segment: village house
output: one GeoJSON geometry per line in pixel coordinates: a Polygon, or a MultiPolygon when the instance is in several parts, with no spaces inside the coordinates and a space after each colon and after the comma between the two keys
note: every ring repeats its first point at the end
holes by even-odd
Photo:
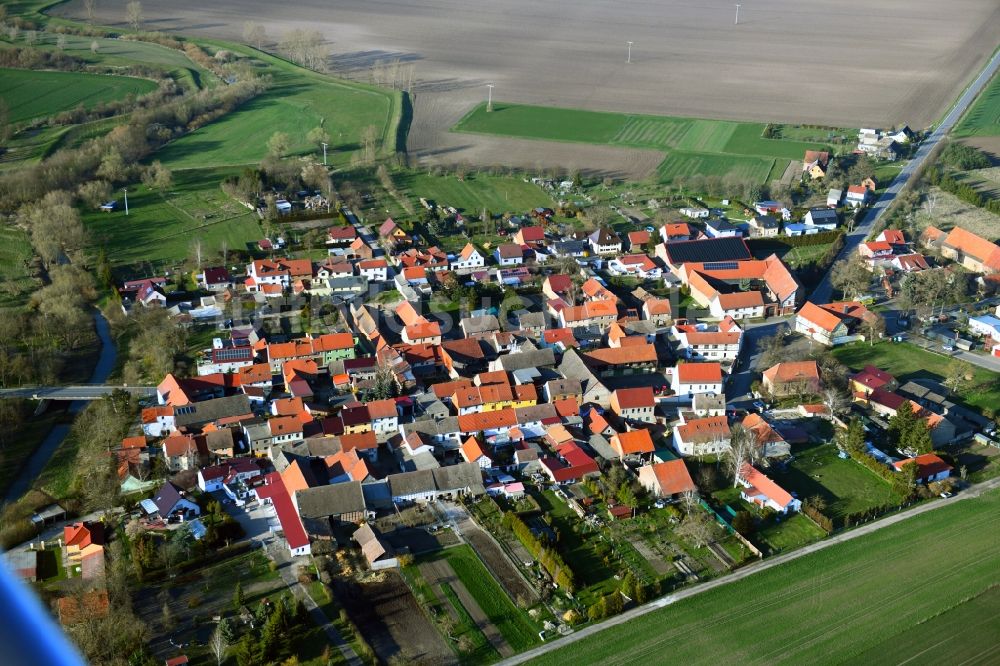
{"type": "Polygon", "coordinates": [[[356,263],[358,275],[364,277],[370,282],[384,282],[388,280],[388,262],[384,259],[367,259],[356,263]]]}
{"type": "Polygon", "coordinates": [[[655,408],[656,404],[653,389],[648,387],[618,389],[612,392],[610,400],[611,409],[619,418],[625,421],[637,421],[649,423],[655,423],[655,408]]]}
{"type": "Polygon", "coordinates": [[[642,311],[643,319],[651,321],[658,327],[662,327],[669,326],[673,321],[671,305],[669,299],[649,298],[643,302],[642,311]]]}
{"type": "Polygon", "coordinates": [[[687,493],[696,492],[697,488],[691,477],[683,460],[677,459],[642,466],[638,471],[638,481],[652,495],[660,499],[675,500],[687,493]]]}
{"type": "Polygon", "coordinates": [[[677,341],[677,350],[685,359],[700,361],[715,361],[728,364],[734,363],[738,357],[741,347],[743,332],[739,325],[729,316],[715,325],[701,323],[675,324],[671,329],[671,337],[677,341]]]}
{"type": "Polygon", "coordinates": [[[806,302],[796,315],[794,331],[827,346],[834,346],[864,338],[856,333],[863,322],[877,316],[858,301],[843,301],[825,304],[806,302]]]}
{"type": "Polygon", "coordinates": [[[678,267],[677,274],[690,290],[691,297],[700,305],[709,309],[711,316],[721,319],[728,316],[734,319],[756,318],[768,315],[791,313],[799,299],[799,283],[785,264],[774,254],[763,260],[717,261],[705,262],[684,262],[678,267]]]}
{"type": "Polygon", "coordinates": [[[610,442],[611,447],[620,458],[625,458],[631,456],[641,456],[651,454],[655,451],[655,446],[648,430],[642,429],[638,429],[621,433],[617,433],[612,436],[610,442]]]}
{"type": "Polygon", "coordinates": [[[808,361],[782,362],[774,365],[764,371],[762,383],[764,388],[770,395],[775,396],[818,394],[821,389],[821,384],[819,368],[817,362],[813,360],[808,361]]]}
{"type": "Polygon", "coordinates": [[[916,479],[918,483],[926,484],[946,480],[954,469],[938,456],[934,454],[924,454],[916,457],[893,462],[892,465],[896,472],[902,471],[903,467],[909,464],[917,464],[917,474],[916,479]]]}
{"type": "Polygon", "coordinates": [[[633,253],[638,252],[644,252],[647,245],[650,241],[651,235],[649,231],[641,230],[636,231],[627,232],[626,239],[628,246],[628,250],[633,253]]]}
{"type": "Polygon", "coordinates": [[[470,272],[485,267],[485,256],[471,243],[467,243],[459,254],[454,258],[450,260],[450,269],[460,274],[470,272]]]}
{"type": "Polygon", "coordinates": [[[197,276],[198,282],[200,287],[208,291],[215,292],[221,292],[234,287],[234,282],[228,270],[224,267],[206,268],[202,273],[197,276]]]}
{"type": "Polygon", "coordinates": [[[523,264],[524,260],[524,254],[522,246],[515,243],[503,243],[498,245],[494,253],[495,260],[500,267],[510,266],[517,266],[523,264]]]}
{"type": "Polygon", "coordinates": [[[543,227],[537,226],[522,226],[512,237],[513,242],[521,246],[536,247],[545,243],[545,236],[543,227]]]}
{"type": "Polygon", "coordinates": [[[644,279],[657,279],[661,277],[662,270],[647,254],[630,254],[612,259],[608,262],[607,271],[613,275],[625,275],[638,277],[644,279]]]}
{"type": "Polygon", "coordinates": [[[697,393],[705,393],[719,395],[723,394],[723,379],[721,365],[717,362],[705,362],[699,363],[687,362],[678,364],[674,369],[671,381],[671,389],[679,396],[693,397],[697,393]]]}
{"type": "Polygon", "coordinates": [[[622,251],[622,242],[619,236],[612,230],[606,227],[602,227],[589,235],[588,240],[594,253],[601,256],[612,255],[620,255],[622,251]]]}
{"type": "Polygon", "coordinates": [[[379,228],[378,235],[382,242],[386,246],[388,250],[394,250],[403,247],[409,246],[413,241],[409,234],[402,229],[392,218],[388,218],[379,228]]]}
{"type": "Polygon", "coordinates": [[[741,491],[741,497],[746,501],[761,507],[769,508],[778,513],[784,514],[801,511],[801,501],[793,496],[764,474],[749,464],[744,464],[739,471],[738,480],[743,487],[741,491]]]}
{"type": "Polygon", "coordinates": [[[870,190],[862,185],[852,185],[847,188],[846,203],[856,208],[863,206],[866,204],[870,195],[870,190]]]}
{"type": "Polygon", "coordinates": [[[828,170],[830,157],[829,152],[823,151],[806,150],[803,161],[802,172],[809,175],[812,180],[824,178],[828,170]]]}
{"type": "Polygon", "coordinates": [[[939,250],[944,257],[959,264],[971,272],[989,275],[1000,273],[1000,246],[960,227],[956,227],[946,234],[933,227],[928,227],[923,233],[922,239],[925,246],[939,250]]]}
{"type": "Polygon", "coordinates": [[[748,224],[751,237],[762,238],[772,238],[778,236],[780,229],[780,222],[774,217],[770,215],[757,215],[752,217],[748,224]]]}
{"type": "Polygon", "coordinates": [[[290,288],[292,283],[298,280],[310,280],[313,276],[313,265],[308,259],[291,259],[283,258],[274,260],[264,259],[256,260],[247,265],[245,285],[248,292],[262,292],[266,295],[280,295],[282,291],[290,288]]]}
{"type": "Polygon", "coordinates": [[[665,244],[668,243],[693,240],[697,237],[697,234],[689,224],[685,222],[667,223],[660,227],[659,232],[660,237],[665,244]]]}
{"type": "Polygon", "coordinates": [[[461,446],[460,451],[462,458],[465,462],[474,464],[485,470],[490,469],[493,465],[493,461],[486,453],[483,447],[475,437],[469,437],[461,446]]]}
{"type": "Polygon", "coordinates": [[[729,425],[725,416],[714,416],[712,417],[696,418],[688,420],[682,418],[681,422],[673,427],[673,444],[676,451],[682,456],[700,456],[723,453],[729,450],[731,433],[729,425]]]}

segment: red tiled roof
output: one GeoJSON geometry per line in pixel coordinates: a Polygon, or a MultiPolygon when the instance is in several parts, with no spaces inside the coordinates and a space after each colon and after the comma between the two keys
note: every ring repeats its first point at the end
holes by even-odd
{"type": "Polygon", "coordinates": [[[916,457],[899,461],[893,463],[894,468],[899,472],[904,465],[915,462],[918,466],[918,478],[923,479],[927,478],[945,471],[951,472],[953,468],[937,455],[933,454],[924,454],[916,457]]]}
{"type": "Polygon", "coordinates": [[[290,496],[282,480],[282,476],[275,471],[265,476],[264,485],[256,487],[257,496],[270,499],[273,505],[289,547],[293,549],[309,545],[309,539],[304,528],[290,496]]]}
{"type": "Polygon", "coordinates": [[[722,416],[710,417],[692,419],[683,424],[678,427],[678,431],[684,441],[689,442],[705,439],[709,440],[729,438],[730,434],[730,428],[726,417],[722,416]]]}
{"type": "Polygon", "coordinates": [[[778,363],[763,372],[763,376],[773,383],[781,383],[799,381],[818,381],[820,377],[818,365],[816,361],[810,360],[809,361],[787,362],[778,363]]]}
{"type": "Polygon", "coordinates": [[[708,362],[704,363],[682,363],[676,366],[675,371],[677,374],[678,382],[683,384],[700,383],[722,383],[722,377],[721,365],[715,362],[708,362]]]}
{"type": "Polygon", "coordinates": [[[789,493],[768,477],[758,470],[750,465],[744,464],[740,471],[740,478],[750,484],[748,491],[754,489],[783,508],[787,506],[794,499],[789,493]]]}
{"type": "Polygon", "coordinates": [[[601,348],[590,351],[584,354],[585,358],[607,365],[625,365],[639,363],[655,363],[657,359],[655,345],[648,344],[634,345],[616,348],[601,348]]]}
{"type": "Polygon", "coordinates": [[[611,397],[612,405],[617,405],[618,409],[627,409],[643,407],[652,407],[655,403],[654,393],[652,387],[642,387],[618,389],[613,392],[611,397]]]}

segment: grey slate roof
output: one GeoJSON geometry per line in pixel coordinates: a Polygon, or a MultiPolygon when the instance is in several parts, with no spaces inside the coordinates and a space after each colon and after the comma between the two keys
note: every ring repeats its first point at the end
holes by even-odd
{"type": "Polygon", "coordinates": [[[460,464],[444,467],[433,470],[434,481],[438,489],[442,491],[448,491],[465,490],[477,495],[485,493],[482,481],[482,474],[479,466],[474,463],[460,463],[460,464]]]}
{"type": "Polygon", "coordinates": [[[298,491],[295,494],[300,516],[304,519],[332,517],[353,513],[364,512],[366,508],[361,482],[356,481],[314,487],[298,491]]]}
{"type": "Polygon", "coordinates": [[[536,367],[553,366],[555,363],[555,357],[554,350],[550,348],[522,352],[514,354],[507,354],[500,357],[494,362],[498,369],[502,369],[506,371],[512,371],[527,368],[536,367]]]}
{"type": "Polygon", "coordinates": [[[409,495],[432,492],[437,489],[432,470],[418,470],[388,476],[387,479],[390,491],[391,497],[401,497],[409,495]]]}
{"type": "Polygon", "coordinates": [[[479,334],[492,331],[500,331],[500,323],[494,315],[487,315],[480,317],[468,317],[461,319],[460,325],[466,336],[474,334],[479,334]]]}
{"type": "Polygon", "coordinates": [[[223,418],[240,416],[252,414],[249,398],[244,394],[237,395],[203,401],[175,408],[175,426],[179,429],[186,426],[200,426],[223,418]]]}

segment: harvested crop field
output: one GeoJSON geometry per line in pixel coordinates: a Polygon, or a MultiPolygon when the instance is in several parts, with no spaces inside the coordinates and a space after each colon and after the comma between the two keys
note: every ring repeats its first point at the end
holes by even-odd
{"type": "Polygon", "coordinates": [[[337,596],[356,625],[361,628],[364,637],[379,658],[380,663],[417,663],[430,665],[455,663],[456,659],[435,628],[425,616],[407,585],[396,571],[387,571],[381,581],[366,583],[342,581],[337,584],[337,596]]]}
{"type": "MultiPolygon", "coordinates": [[[[238,39],[248,16],[265,24],[273,46],[288,29],[319,29],[329,40],[335,72],[368,81],[374,64],[400,63],[408,81],[411,65],[416,99],[408,149],[425,161],[565,167],[641,172],[642,156],[625,151],[603,152],[589,146],[562,146],[449,135],[448,129],[486,96],[486,82],[496,83],[495,100],[539,105],[675,116],[821,124],[848,127],[906,124],[921,128],[937,120],[1000,41],[1000,7],[992,0],[934,1],[886,0],[874,14],[864,0],[768,0],[741,8],[740,25],[734,25],[732,3],[667,0],[657,3],[493,1],[339,0],[334,7],[323,0],[300,0],[292,4],[254,0],[226,1],[209,6],[190,0],[145,5],[148,28],[238,39]],[[626,63],[626,44],[633,40],[632,63],[626,63]]],[[[101,23],[122,24],[125,0],[99,2],[98,17],[101,23]]],[[[54,13],[84,16],[82,0],[55,7],[54,13]]]]}

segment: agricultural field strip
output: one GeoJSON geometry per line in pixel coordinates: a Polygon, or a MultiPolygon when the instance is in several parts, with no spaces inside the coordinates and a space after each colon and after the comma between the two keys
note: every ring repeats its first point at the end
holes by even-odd
{"type": "Polygon", "coordinates": [[[454,592],[461,604],[491,645],[504,657],[512,655],[514,651],[471,594],[464,584],[458,577],[447,559],[422,563],[419,567],[421,574],[431,587],[449,585],[454,592]]]}
{"type": "Polygon", "coordinates": [[[953,135],[959,137],[988,136],[1000,136],[1000,75],[995,75],[953,130],[953,135]]]}
{"type": "Polygon", "coordinates": [[[72,109],[81,104],[89,109],[100,103],[121,99],[130,94],[143,94],[156,88],[155,82],[138,78],[73,72],[0,69],[0,88],[10,113],[10,122],[17,123],[34,118],[44,117],[72,109]]]}
{"type": "Polygon", "coordinates": [[[764,124],[702,119],[613,113],[519,105],[497,105],[489,115],[480,104],[455,125],[452,131],[512,136],[523,138],[588,143],[598,143],[628,147],[672,150],[693,153],[722,154],[777,158],[800,159],[806,149],[824,149],[824,144],[763,138],[764,124]]]}
{"type": "MultiPolygon", "coordinates": [[[[606,626],[617,626],[618,638],[605,634],[605,644],[622,648],[615,651],[616,663],[631,663],[645,654],[651,654],[663,648],[663,642],[681,646],[687,644],[674,642],[676,632],[682,633],[692,628],[683,626],[683,621],[698,622],[698,631],[691,636],[707,636],[706,630],[734,620],[748,620],[757,617],[768,617],[761,613],[769,608],[783,609],[787,612],[796,613],[795,609],[788,610],[789,601],[810,602],[810,609],[815,610],[817,600],[812,596],[820,592],[826,595],[845,594],[865,582],[856,575],[866,569],[876,568],[876,578],[884,577],[884,559],[867,557],[873,546],[898,548],[899,532],[914,524],[908,521],[920,514],[940,508],[952,509],[930,515],[922,521],[935,520],[941,524],[936,526],[949,534],[941,535],[932,530],[917,531],[909,530],[910,540],[928,539],[937,543],[942,539],[953,544],[958,537],[966,536],[970,547],[966,549],[949,548],[948,552],[963,555],[972,550],[975,543],[990,534],[996,523],[994,508],[998,499],[995,490],[977,500],[926,505],[859,529],[842,537],[849,542],[858,537],[865,537],[863,542],[847,543],[823,542],[798,553],[780,556],[737,575],[737,580],[720,579],[700,588],[692,588],[687,594],[675,595],[674,599],[692,597],[696,599],[683,605],[664,608],[662,601],[626,615],[606,626]],[[725,614],[719,613],[707,626],[702,622],[705,615],[700,607],[715,603],[725,605],[728,610],[725,614]],[[753,596],[750,587],[762,589],[757,601],[748,606],[724,603],[730,596],[739,597],[740,601],[753,596]],[[796,575],[802,568],[808,574],[788,586],[775,586],[772,579],[778,576],[796,575]],[[661,629],[659,618],[676,620],[672,628],[655,635],[653,639],[648,638],[655,622],[657,631],[661,629]],[[823,564],[823,560],[831,562],[829,575],[815,581],[816,564],[823,564]],[[853,564],[844,562],[843,556],[855,554],[858,558],[853,564]],[[632,635],[632,649],[627,649],[622,643],[628,643],[628,638],[622,634],[632,635]],[[806,556],[810,559],[797,564],[785,562],[806,556]],[[638,651],[638,644],[648,640],[654,643],[638,651]],[[962,510],[973,514],[955,517],[954,513],[962,510]],[[972,501],[986,503],[985,507],[981,504],[971,505],[972,501]],[[836,544],[836,550],[825,550],[830,546],[836,544]],[[821,583],[821,590],[817,590],[815,582],[821,583]],[[683,618],[693,613],[699,617],[683,618]],[[737,583],[730,588],[728,583],[737,583]]],[[[983,561],[996,558],[996,554],[985,542],[981,544],[984,555],[968,560],[958,568],[943,572],[919,571],[920,586],[907,587],[907,593],[890,597],[899,611],[926,612],[920,609],[910,610],[917,604],[907,605],[906,599],[927,589],[935,583],[961,582],[973,586],[975,594],[979,592],[976,574],[981,578],[984,574],[983,561]]],[[[541,662],[556,663],[592,646],[593,638],[600,631],[596,628],[568,642],[565,649],[556,651],[546,650],[541,662]],[[587,641],[585,645],[577,645],[581,638],[587,641]]],[[[812,613],[806,617],[817,626],[808,632],[814,637],[796,635],[795,642],[814,643],[830,632],[827,617],[815,618],[812,613]]],[[[850,614],[849,619],[858,620],[865,615],[891,612],[880,603],[878,608],[867,609],[863,607],[850,614]]],[[[933,569],[935,563],[918,560],[910,567],[933,569]]],[[[978,487],[974,493],[997,487],[997,483],[991,482],[978,487]]],[[[909,543],[904,547],[913,554],[919,544],[909,543]]],[[[925,618],[903,618],[911,626],[925,618]]],[[[788,644],[775,646],[776,652],[787,652],[788,644]]],[[[953,589],[955,585],[939,586],[935,590],[953,589]]],[[[822,603],[832,613],[834,604],[822,603]]],[[[689,649],[694,652],[700,646],[692,644],[689,649]]],[[[898,553],[889,558],[898,563],[898,553]]],[[[837,618],[843,626],[847,618],[837,618]]],[[[530,655],[516,659],[518,663],[530,655]]],[[[869,591],[868,598],[875,598],[869,591]]]]}

